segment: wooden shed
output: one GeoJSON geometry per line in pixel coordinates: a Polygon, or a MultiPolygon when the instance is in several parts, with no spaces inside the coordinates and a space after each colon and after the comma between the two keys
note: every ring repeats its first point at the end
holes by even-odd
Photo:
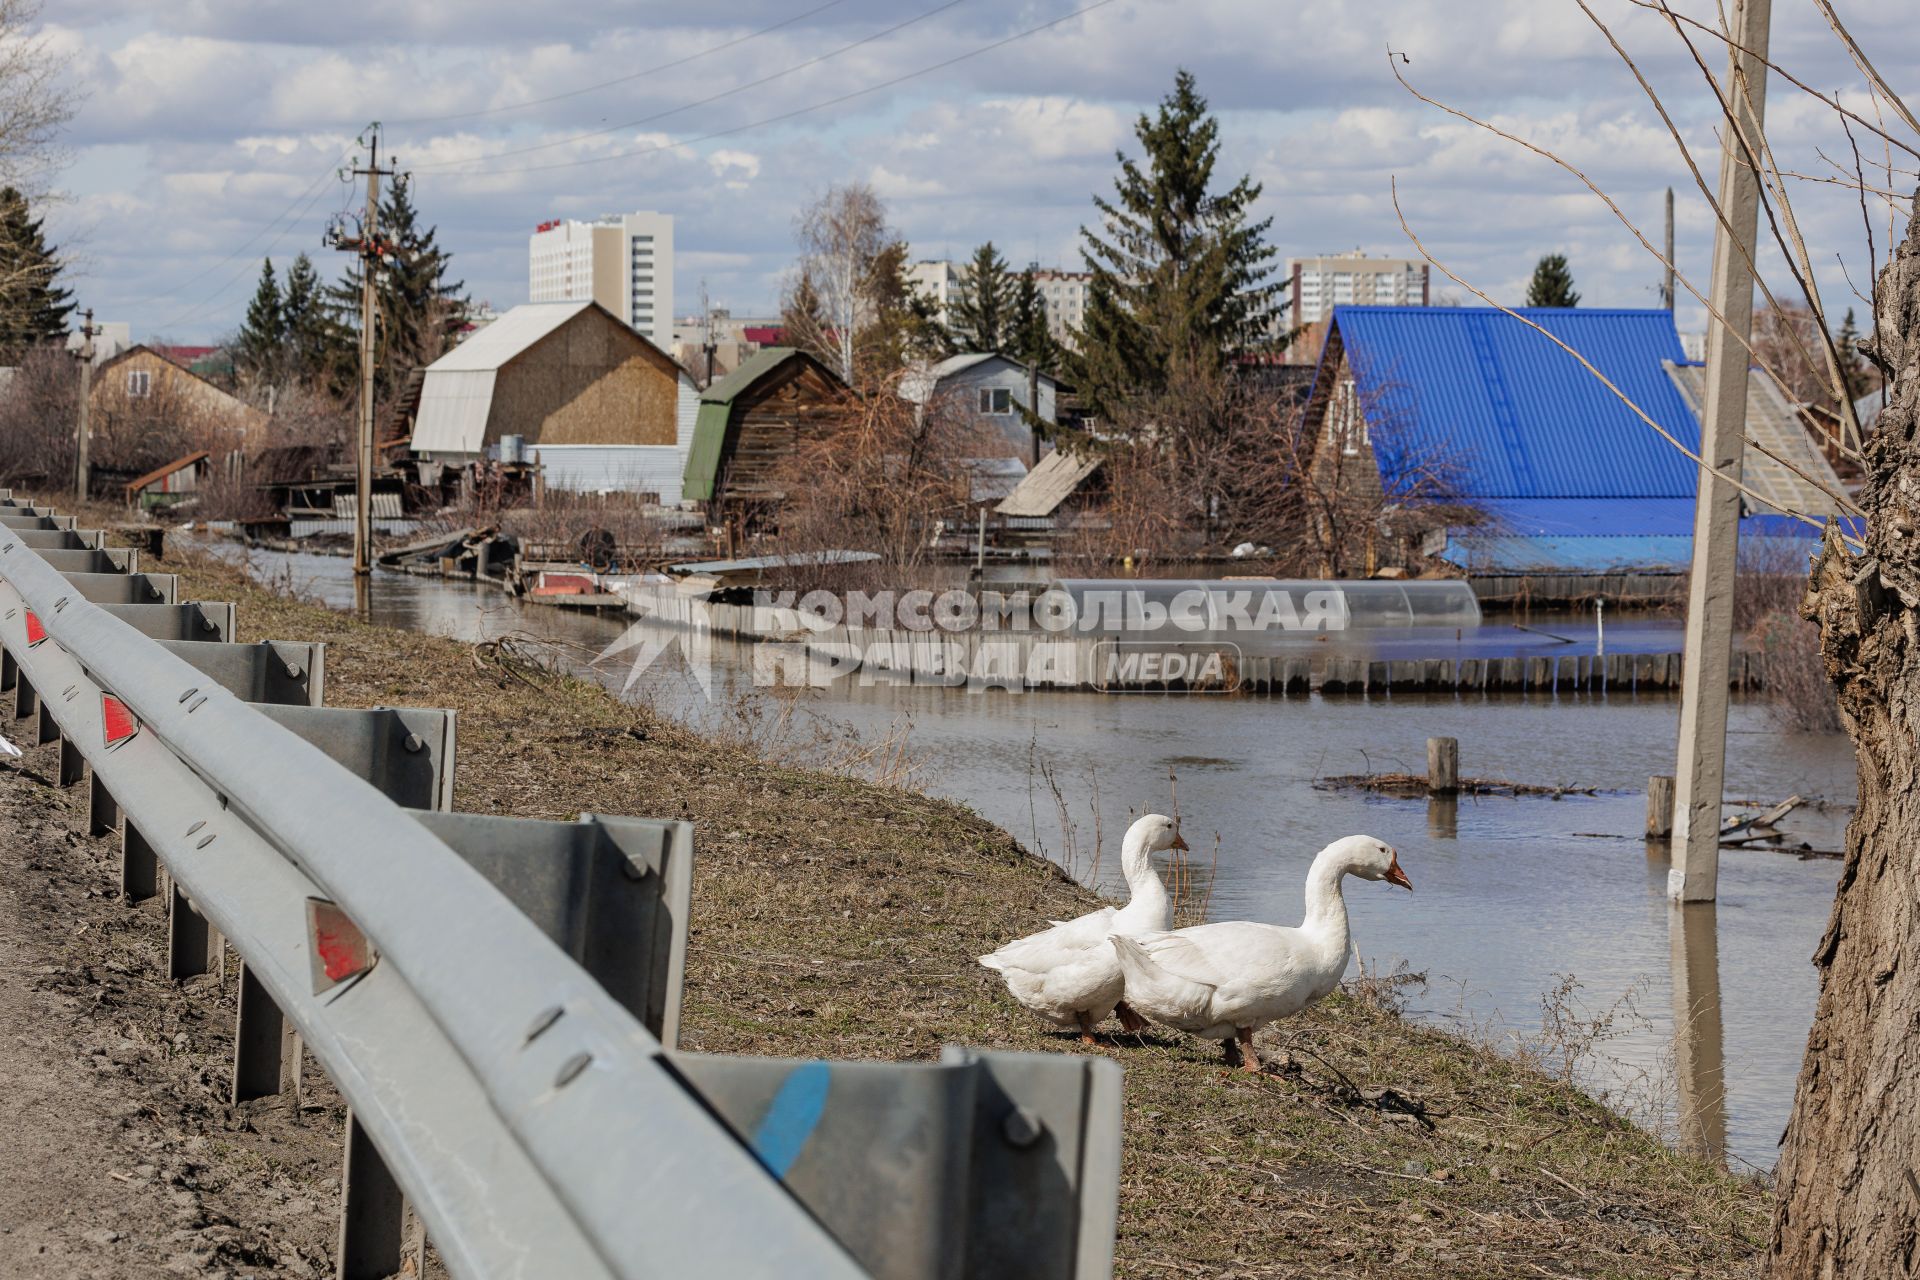
{"type": "Polygon", "coordinates": [[[586,301],[519,305],[429,366],[423,376],[411,445],[417,454],[445,463],[477,460],[505,436],[519,436],[525,444],[676,447],[678,406],[684,374],[670,356],[595,302],[586,301]]]}
{"type": "Polygon", "coordinates": [[[682,491],[682,499],[704,501],[711,509],[730,504],[774,503],[782,499],[778,469],[801,443],[830,433],[848,420],[851,394],[841,380],[819,360],[795,348],[773,347],[756,352],[731,374],[710,386],[702,395],[682,491]]]}

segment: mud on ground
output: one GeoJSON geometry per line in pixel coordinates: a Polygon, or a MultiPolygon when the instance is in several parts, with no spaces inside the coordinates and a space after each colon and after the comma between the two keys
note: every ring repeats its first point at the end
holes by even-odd
{"type": "MultiPolygon", "coordinates": [[[[88,836],[86,788],[57,788],[58,746],[50,743],[0,765],[0,1115],[0,1274],[12,1280],[190,1276],[330,1276],[343,1110],[318,1071],[297,1117],[277,1098],[228,1107],[235,970],[173,983],[165,979],[166,931],[161,898],[130,906],[117,898],[118,838],[88,836]]],[[[18,745],[32,721],[12,721],[9,695],[0,732],[18,745]]]]}

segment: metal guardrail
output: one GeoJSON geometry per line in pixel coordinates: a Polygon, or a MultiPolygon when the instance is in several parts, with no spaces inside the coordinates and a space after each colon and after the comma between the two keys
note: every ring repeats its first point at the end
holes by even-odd
{"type": "Polygon", "coordinates": [[[40,741],[62,740],[61,783],[92,777],[94,832],[124,824],[121,888],[128,898],[169,896],[170,971],[180,977],[222,967],[226,940],[241,958],[233,1099],[298,1088],[299,1045],[309,1048],[349,1102],[338,1275],[384,1277],[422,1246],[417,1232],[403,1240],[403,1195],[455,1276],[593,1277],[679,1276],[721,1269],[748,1276],[1103,1277],[1110,1269],[1118,1172],[1119,1068],[1101,1059],[951,1050],[943,1064],[829,1064],[675,1054],[694,844],[687,823],[587,816],[573,825],[450,813],[456,719],[442,710],[324,708],[324,646],[280,642],[234,645],[231,604],[179,603],[173,576],[138,574],[135,555],[104,552],[47,510],[21,507],[0,490],[0,684],[12,681],[19,715],[39,714],[40,741]]]}

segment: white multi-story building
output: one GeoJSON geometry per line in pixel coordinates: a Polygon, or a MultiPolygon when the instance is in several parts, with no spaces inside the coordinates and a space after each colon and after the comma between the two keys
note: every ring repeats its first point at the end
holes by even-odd
{"type": "MultiPolygon", "coordinates": [[[[1034,268],[1035,279],[1047,314],[1049,331],[1054,340],[1062,346],[1075,347],[1074,334],[1083,326],[1090,279],[1090,273],[1041,268],[1034,268]]],[[[950,323],[950,309],[958,299],[970,270],[970,264],[947,261],[926,260],[911,264],[905,272],[909,285],[935,304],[937,320],[943,325],[950,323]]],[[[1020,270],[1010,269],[1010,275],[1019,276],[1020,270]]]]}
{"type": "Polygon", "coordinates": [[[1289,260],[1291,319],[1293,326],[1318,324],[1338,305],[1430,305],[1428,265],[1424,260],[1369,257],[1357,249],[1354,253],[1289,260]]]}
{"type": "Polygon", "coordinates": [[[608,215],[596,221],[556,220],[541,224],[529,240],[529,299],[533,302],[592,300],[601,304],[664,351],[672,349],[674,316],[674,218],[654,211],[608,215]]]}

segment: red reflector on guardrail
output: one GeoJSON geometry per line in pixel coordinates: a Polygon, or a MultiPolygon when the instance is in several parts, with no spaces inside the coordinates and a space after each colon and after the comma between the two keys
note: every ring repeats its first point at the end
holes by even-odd
{"type": "Polygon", "coordinates": [[[307,901],[311,969],[315,995],[320,994],[369,970],[375,962],[375,955],[366,937],[335,903],[310,897],[307,901]]]}
{"type": "Polygon", "coordinates": [[[28,647],[34,647],[48,638],[45,627],[33,611],[29,610],[25,614],[25,625],[28,647]]]}
{"type": "Polygon", "coordinates": [[[125,703],[113,695],[102,693],[103,732],[106,747],[113,748],[136,735],[141,727],[138,719],[125,703]]]}

